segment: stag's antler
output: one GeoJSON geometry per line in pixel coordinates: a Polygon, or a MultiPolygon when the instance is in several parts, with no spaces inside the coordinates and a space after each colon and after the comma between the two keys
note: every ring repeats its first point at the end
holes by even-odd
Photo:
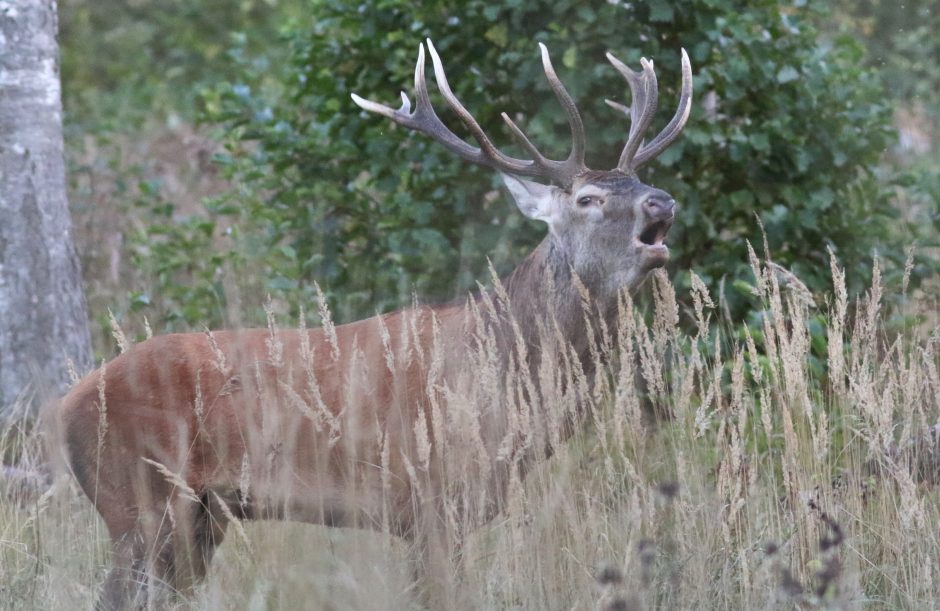
{"type": "MultiPolygon", "coordinates": [[[[415,109],[412,113],[410,99],[402,92],[402,106],[397,110],[352,94],[353,101],[365,110],[385,116],[404,127],[425,133],[465,160],[516,175],[546,178],[568,189],[575,177],[589,169],[584,164],[586,140],[583,122],[574,102],[555,72],[545,44],[539,43],[546,78],[567,116],[572,136],[572,149],[567,159],[560,161],[547,159],[505,112],[501,116],[532,159],[520,159],[509,156],[498,150],[474,118],[453,93],[447,80],[441,60],[431,41],[427,39],[438,87],[446,102],[468,128],[480,147],[471,146],[447,128],[434,111],[429,98],[426,84],[424,45],[420,44],[415,74],[415,109]]],[[[606,99],[609,105],[627,114],[631,120],[629,135],[616,169],[632,175],[639,166],[656,157],[679,136],[690,114],[692,91],[691,65],[684,48],[682,54],[682,88],[678,110],[668,125],[650,142],[641,146],[643,135],[650,126],[657,107],[658,85],[652,62],[642,58],[642,72],[634,72],[608,52],[606,57],[627,80],[631,90],[632,99],[630,108],[606,99]]]]}
{"type": "Polygon", "coordinates": [[[587,170],[584,161],[586,139],[582,120],[573,100],[555,73],[546,46],[539,43],[545,73],[550,85],[567,116],[572,136],[572,149],[566,160],[558,161],[546,158],[506,114],[501,115],[514,135],[533,158],[528,160],[511,157],[498,150],[473,117],[456,97],[449,86],[441,61],[430,39],[426,42],[430,53],[439,90],[450,108],[459,116],[481,147],[475,147],[465,142],[446,127],[434,111],[429,98],[426,84],[424,46],[420,44],[415,74],[415,111],[411,112],[411,104],[406,94],[402,92],[402,106],[397,110],[352,94],[353,101],[365,110],[385,116],[404,127],[425,133],[465,160],[497,169],[511,174],[545,178],[566,188],[571,186],[575,176],[587,170]]]}
{"type": "Polygon", "coordinates": [[[618,103],[606,100],[609,105],[625,113],[630,117],[631,123],[628,139],[618,163],[618,170],[632,174],[640,166],[659,155],[679,136],[689,117],[692,98],[692,78],[690,62],[686,51],[681,49],[682,85],[679,106],[675,115],[666,127],[650,142],[640,147],[643,135],[648,128],[656,111],[658,98],[658,86],[652,62],[641,58],[642,72],[634,72],[610,53],[606,56],[612,64],[627,80],[631,90],[631,105],[629,109],[618,103]]]}

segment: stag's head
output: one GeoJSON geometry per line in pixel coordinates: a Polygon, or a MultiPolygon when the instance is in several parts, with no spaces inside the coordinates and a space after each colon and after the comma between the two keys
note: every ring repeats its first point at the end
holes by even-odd
{"type": "Polygon", "coordinates": [[[608,52],[607,58],[628,82],[632,98],[630,108],[607,99],[608,105],[630,116],[630,129],[616,169],[591,171],[585,164],[586,137],[583,122],[574,102],[554,71],[546,46],[539,43],[545,75],[568,119],[572,138],[571,150],[566,160],[547,159],[505,112],[501,116],[530,158],[520,159],[501,153],[451,90],[439,56],[429,39],[427,43],[440,93],[475,138],[480,147],[470,145],[447,128],[434,111],[430,101],[425,78],[425,47],[420,45],[415,73],[415,109],[403,91],[401,108],[396,109],[352,95],[354,101],[365,110],[380,114],[407,128],[426,133],[463,159],[499,170],[520,211],[528,217],[548,223],[552,250],[564,259],[597,292],[613,296],[622,288],[635,289],[652,269],[663,265],[670,255],[664,240],[676,214],[676,201],[667,193],[639,181],[636,169],[661,153],[679,136],[690,114],[692,91],[691,69],[687,54],[682,50],[682,86],[678,109],[671,121],[656,137],[644,144],[643,138],[652,121],[657,107],[658,88],[652,62],[642,58],[642,71],[634,72],[608,52]],[[550,184],[528,180],[522,177],[541,178],[550,184]]]}

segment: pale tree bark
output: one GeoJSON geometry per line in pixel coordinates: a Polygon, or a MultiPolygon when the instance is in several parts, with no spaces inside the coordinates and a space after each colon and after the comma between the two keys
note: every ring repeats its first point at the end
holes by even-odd
{"type": "Polygon", "coordinates": [[[55,0],[0,0],[0,413],[17,401],[37,403],[59,393],[68,385],[68,359],[82,372],[91,365],[90,339],[79,265],[73,245],[66,190],[63,148],[61,93],[58,69],[57,10],[55,0]]]}

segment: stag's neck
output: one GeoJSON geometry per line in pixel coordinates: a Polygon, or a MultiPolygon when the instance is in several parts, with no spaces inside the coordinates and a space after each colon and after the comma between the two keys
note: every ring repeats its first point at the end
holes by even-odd
{"type": "MultiPolygon", "coordinates": [[[[539,328],[556,324],[562,335],[578,354],[586,356],[589,344],[581,295],[573,275],[570,255],[550,234],[504,281],[514,318],[532,354],[538,355],[539,349],[539,328]]],[[[602,313],[613,311],[600,295],[592,295],[592,311],[602,313]]],[[[577,279],[587,288],[590,295],[594,279],[584,277],[577,279]]]]}

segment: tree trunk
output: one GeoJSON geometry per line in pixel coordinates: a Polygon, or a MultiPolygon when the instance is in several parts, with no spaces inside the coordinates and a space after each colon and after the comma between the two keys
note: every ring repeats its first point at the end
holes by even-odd
{"type": "Polygon", "coordinates": [[[0,0],[0,415],[16,401],[36,403],[65,390],[69,380],[67,363],[70,359],[81,373],[91,366],[90,338],[79,265],[72,240],[65,179],[57,37],[57,10],[55,0],[0,0]]]}

